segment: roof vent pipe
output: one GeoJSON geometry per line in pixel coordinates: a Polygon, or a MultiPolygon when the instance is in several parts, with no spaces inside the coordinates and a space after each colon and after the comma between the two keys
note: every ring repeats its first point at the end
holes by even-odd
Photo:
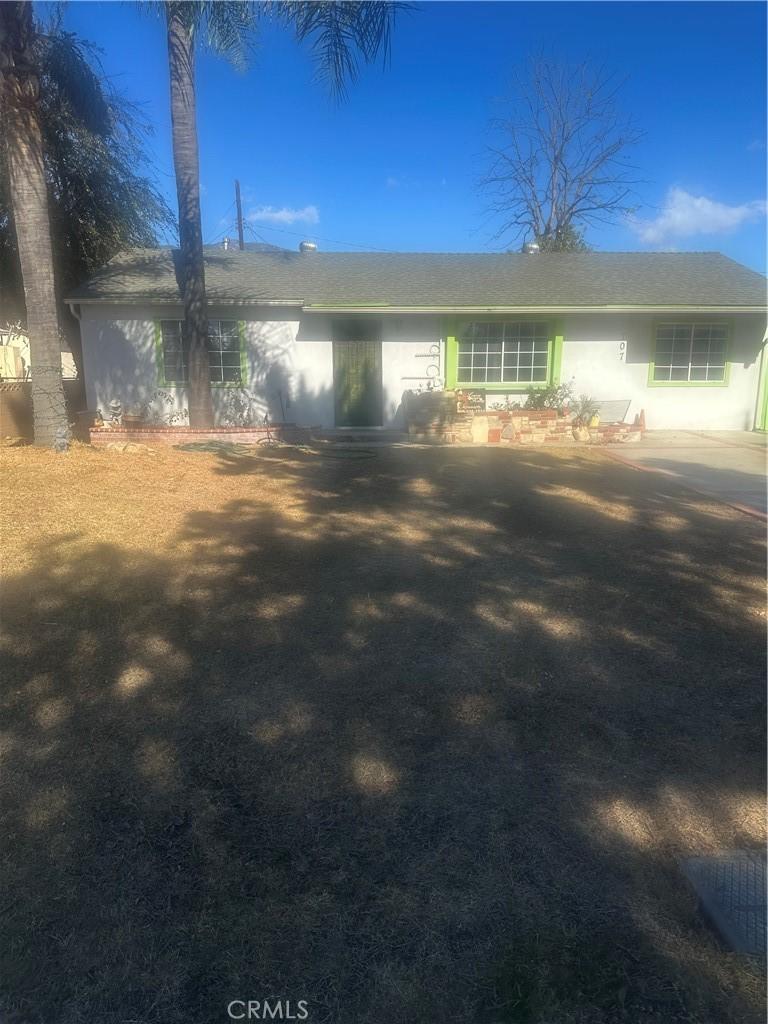
{"type": "Polygon", "coordinates": [[[521,253],[528,255],[534,255],[540,253],[540,247],[538,243],[534,242],[527,242],[522,246],[521,253]]]}
{"type": "Polygon", "coordinates": [[[224,251],[228,251],[230,246],[230,240],[229,238],[225,236],[222,241],[222,248],[224,251]]]}
{"type": "Polygon", "coordinates": [[[317,244],[311,241],[305,241],[300,242],[299,249],[300,253],[309,253],[317,251],[317,244]]]}

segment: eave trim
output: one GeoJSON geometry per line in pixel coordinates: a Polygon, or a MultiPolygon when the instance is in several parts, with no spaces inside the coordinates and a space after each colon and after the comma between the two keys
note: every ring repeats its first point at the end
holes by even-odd
{"type": "MultiPolygon", "coordinates": [[[[735,313],[768,313],[768,305],[626,305],[622,304],[602,305],[450,305],[415,305],[307,303],[297,298],[283,299],[248,298],[237,299],[207,295],[208,307],[249,307],[300,308],[303,312],[334,313],[411,314],[484,314],[488,315],[511,314],[546,314],[619,312],[663,314],[670,313],[690,314],[735,313]]],[[[106,297],[72,297],[65,300],[68,305],[182,306],[181,298],[153,296],[110,296],[106,297]]]]}
{"type": "Polygon", "coordinates": [[[302,311],[309,312],[417,314],[530,314],[593,313],[607,312],[670,313],[764,313],[768,312],[768,306],[748,305],[739,306],[723,305],[635,305],[565,306],[561,305],[513,306],[419,306],[324,304],[302,304],[302,311]]]}

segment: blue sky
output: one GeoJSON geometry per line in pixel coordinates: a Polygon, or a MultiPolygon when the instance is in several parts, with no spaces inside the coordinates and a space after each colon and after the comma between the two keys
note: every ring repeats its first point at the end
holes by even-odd
{"type": "MultiPolygon", "coordinates": [[[[231,230],[234,177],[241,179],[250,226],[262,239],[293,248],[302,237],[315,238],[323,249],[369,248],[435,251],[495,251],[502,247],[475,184],[487,166],[488,122],[501,111],[511,73],[535,53],[566,62],[590,60],[627,79],[621,105],[647,134],[631,155],[641,177],[639,222],[589,230],[587,238],[598,249],[718,249],[753,268],[765,271],[766,125],[766,7],[757,3],[540,3],[426,3],[398,19],[389,67],[365,67],[345,102],[336,104],[315,77],[311,54],[285,31],[270,26],[262,33],[251,69],[240,74],[221,59],[202,53],[198,64],[198,104],[204,236],[208,242],[231,230]]],[[[123,93],[138,103],[155,128],[152,149],[160,184],[174,205],[165,38],[160,19],[129,4],[71,2],[65,9],[64,26],[100,45],[105,69],[123,93]]]]}

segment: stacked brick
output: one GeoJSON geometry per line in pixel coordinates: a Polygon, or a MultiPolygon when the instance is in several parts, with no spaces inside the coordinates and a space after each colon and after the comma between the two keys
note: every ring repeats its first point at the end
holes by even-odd
{"type": "Polygon", "coordinates": [[[467,410],[455,411],[452,417],[435,419],[430,422],[409,423],[409,435],[415,439],[427,437],[436,438],[446,443],[520,445],[560,445],[626,443],[640,440],[643,431],[640,426],[621,423],[601,425],[595,428],[589,428],[579,440],[574,439],[571,417],[567,415],[559,415],[556,410],[519,410],[506,411],[487,410],[482,412],[467,410]]]}
{"type": "Polygon", "coordinates": [[[310,439],[310,430],[292,425],[275,424],[269,426],[269,432],[265,426],[253,427],[221,427],[206,429],[198,429],[186,427],[164,427],[160,426],[134,427],[91,427],[89,431],[91,445],[103,447],[112,443],[132,443],[177,445],[195,442],[220,441],[232,444],[256,444],[269,437],[289,443],[305,442],[310,439]]]}

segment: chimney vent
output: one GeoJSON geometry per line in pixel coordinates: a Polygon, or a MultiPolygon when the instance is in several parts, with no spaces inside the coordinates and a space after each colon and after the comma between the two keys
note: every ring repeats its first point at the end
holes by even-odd
{"type": "Polygon", "coordinates": [[[229,250],[230,244],[230,240],[228,237],[224,237],[222,241],[222,247],[225,252],[229,250]]]}
{"type": "Polygon", "coordinates": [[[540,253],[540,246],[535,242],[526,242],[522,247],[522,253],[528,255],[534,255],[540,253]]]}
{"type": "Polygon", "coordinates": [[[299,248],[300,253],[309,253],[317,251],[317,244],[311,241],[305,240],[300,243],[299,248]]]}

